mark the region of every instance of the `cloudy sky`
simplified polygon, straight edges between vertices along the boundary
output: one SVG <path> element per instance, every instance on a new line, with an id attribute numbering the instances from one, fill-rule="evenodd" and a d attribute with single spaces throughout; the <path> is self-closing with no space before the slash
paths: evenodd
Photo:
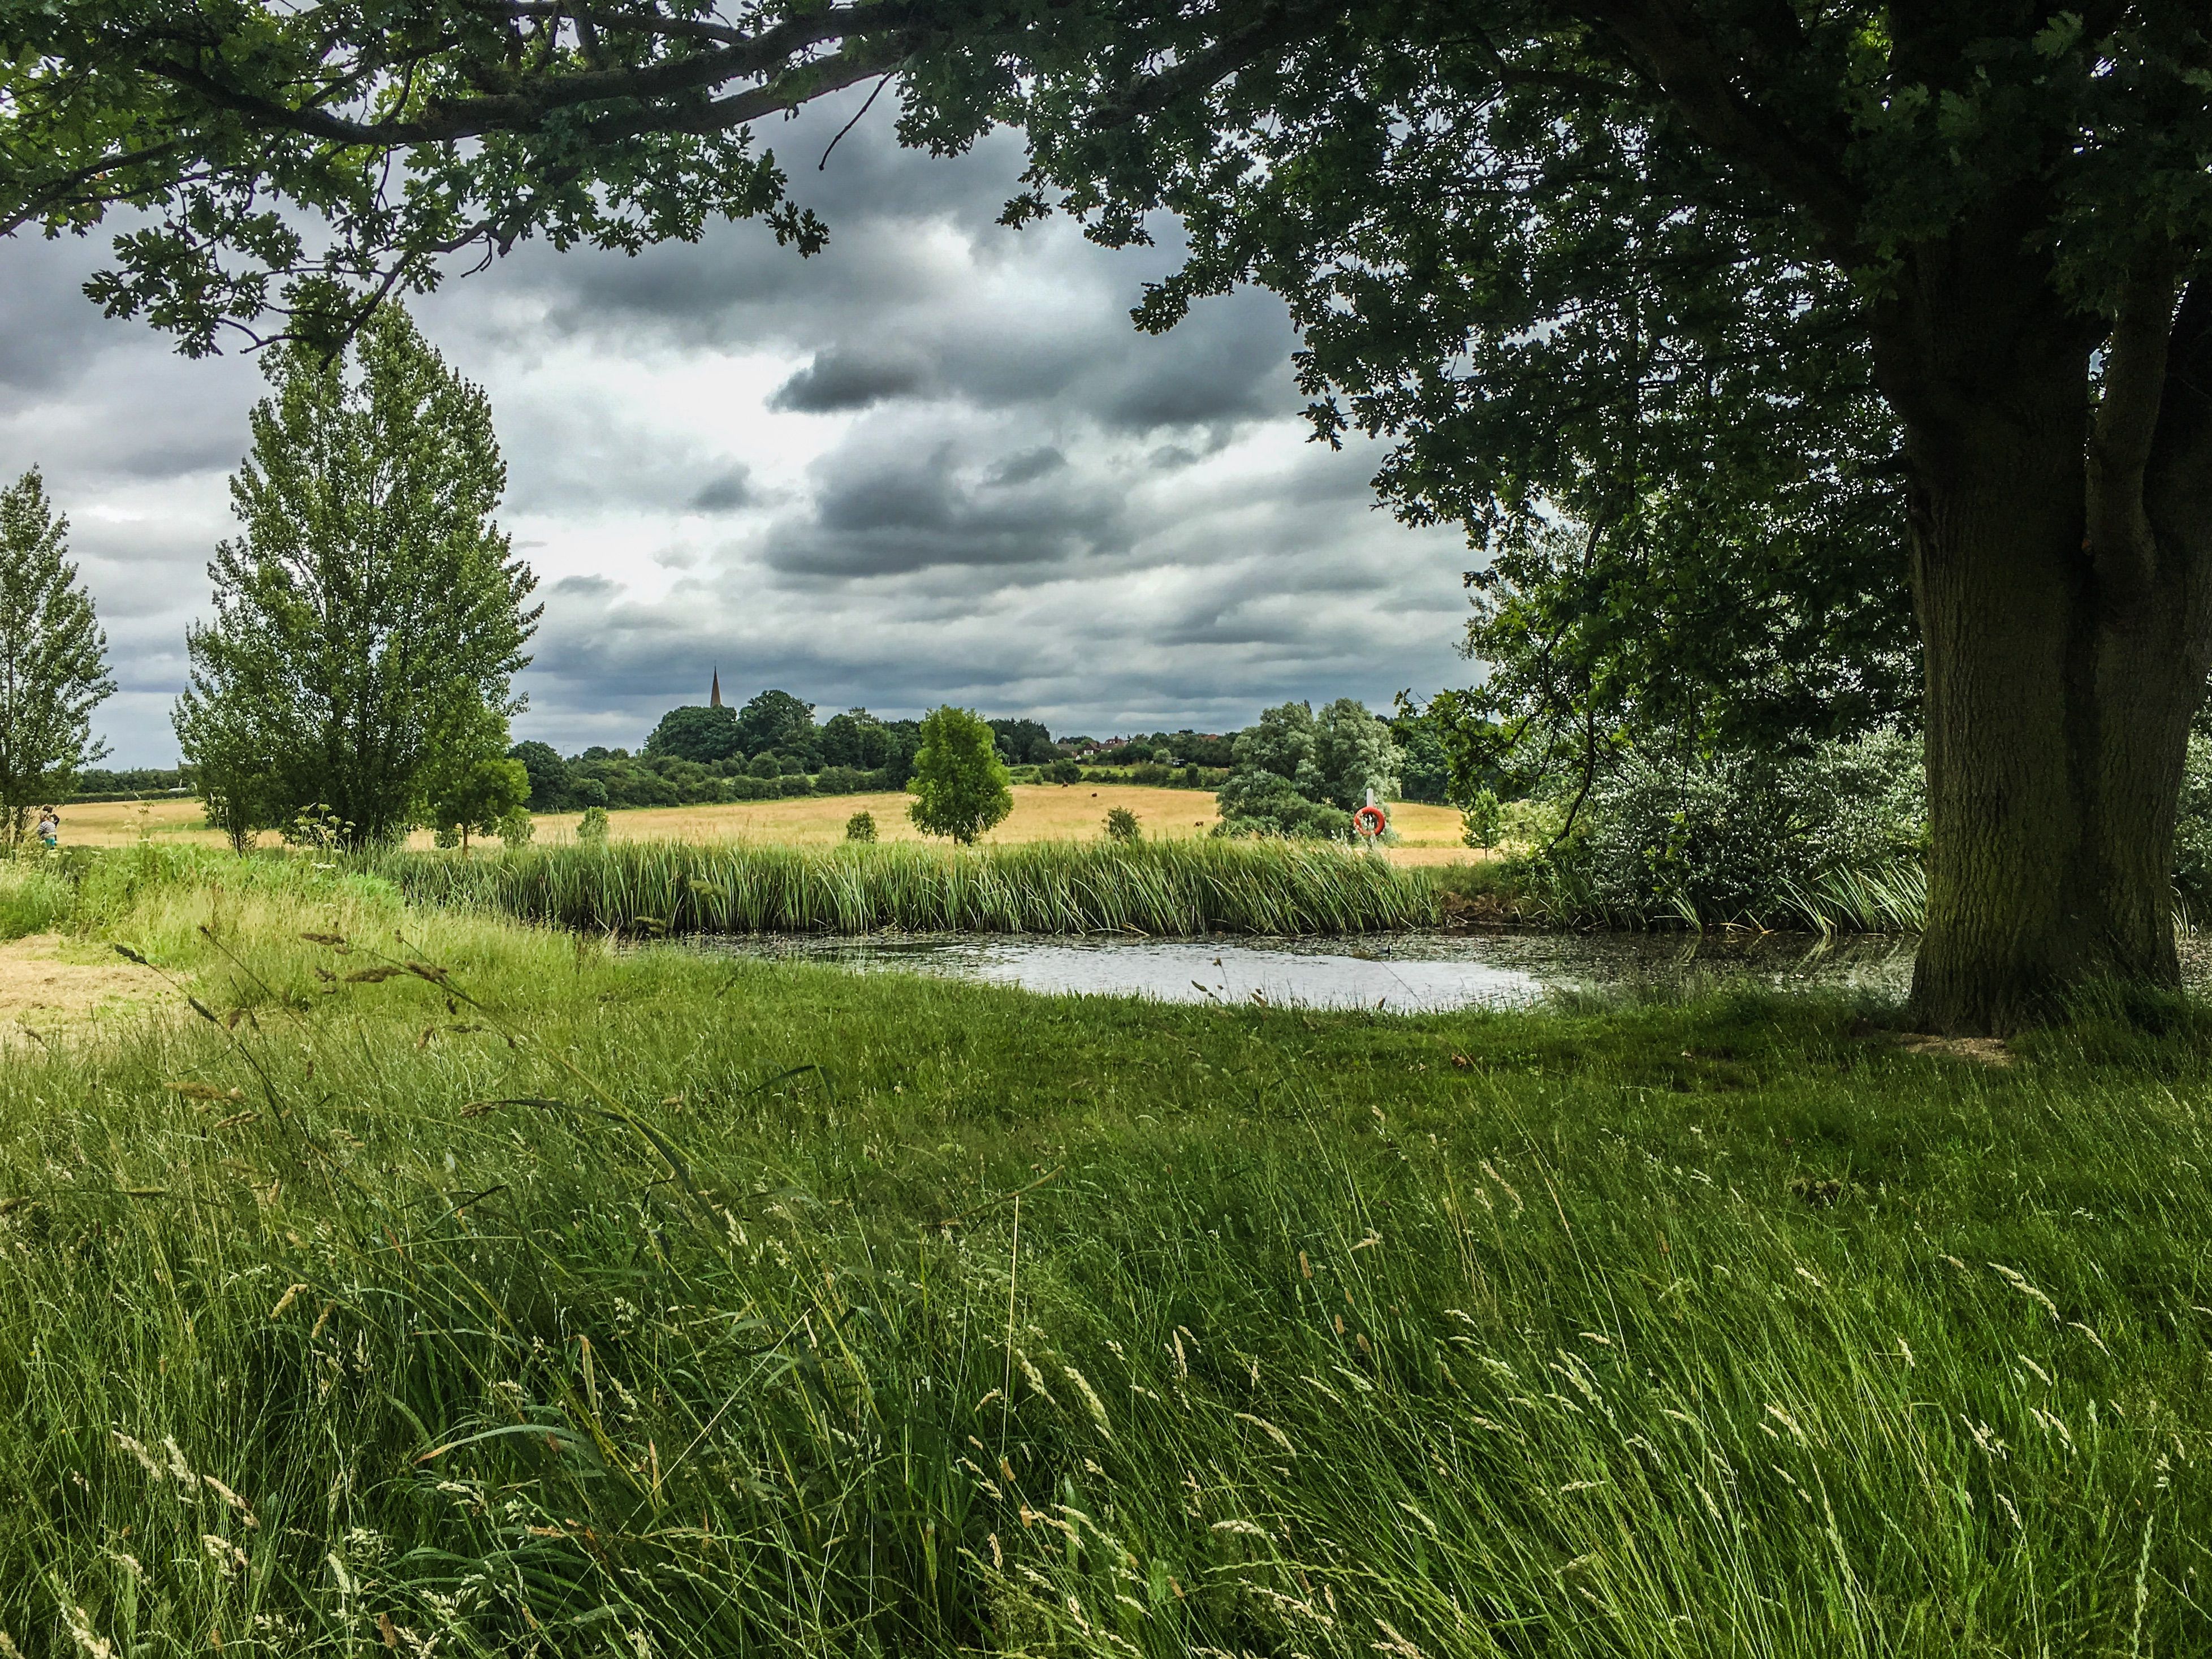
<path id="1" fill-rule="evenodd" d="M 666 707 L 700 700 L 717 665 L 727 695 L 781 685 L 830 710 L 856 704 L 900 715 L 947 701 L 1042 720 L 1059 732 L 1241 726 L 1266 702 L 1355 695 L 1375 705 L 1470 678 L 1453 648 L 1464 614 L 1458 535 L 1407 530 L 1372 504 L 1373 449 L 1310 445 L 1288 361 L 1294 341 L 1279 302 L 1255 291 L 1208 301 L 1167 337 L 1139 336 L 1127 313 L 1172 250 L 1100 251 L 1059 221 L 1013 233 L 993 222 L 1020 168 L 1019 144 L 1005 136 L 954 161 L 898 150 L 886 100 L 816 168 L 848 108 L 823 107 L 769 134 L 799 196 L 831 222 L 830 248 L 803 262 L 757 224 L 720 225 L 701 244 L 625 257 L 525 246 L 497 267 L 416 303 L 416 317 L 453 365 L 488 389 L 511 473 L 504 518 L 546 601 L 517 737 L 634 747 Z M 0 240 L 0 474 L 42 465 L 109 635 L 118 692 L 99 716 L 117 765 L 173 763 L 167 708 L 183 683 L 185 626 L 208 608 L 207 556 L 230 528 L 226 481 L 246 448 L 246 412 L 264 386 L 248 356 L 187 362 L 144 327 L 103 319 L 78 290 L 106 244 Z"/>

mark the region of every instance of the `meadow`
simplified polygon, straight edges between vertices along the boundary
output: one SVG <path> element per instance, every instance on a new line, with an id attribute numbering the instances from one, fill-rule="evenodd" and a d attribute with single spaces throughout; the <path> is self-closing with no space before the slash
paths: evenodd
<path id="1" fill-rule="evenodd" d="M 742 838 L 806 848 L 842 842 L 847 818 L 858 811 L 872 815 L 883 842 L 927 842 L 906 817 L 906 794 L 879 793 L 852 796 L 804 797 L 775 801 L 621 811 L 609 814 L 610 840 L 717 842 Z M 1134 812 L 1148 840 L 1202 837 L 1218 820 L 1211 792 L 1107 784 L 1073 786 L 1016 785 L 1011 817 L 983 839 L 986 845 L 1012 845 L 1042 840 L 1096 840 L 1107 811 L 1119 805 Z M 219 847 L 226 844 L 219 834 L 206 829 L 199 804 L 195 800 L 167 799 L 141 803 L 98 803 L 69 806 L 63 813 L 65 845 L 121 848 L 148 837 L 165 843 Z M 1480 858 L 1462 845 L 1461 820 L 1455 809 L 1407 802 L 1392 804 L 1400 843 L 1389 851 L 1394 861 L 1424 865 Z M 580 813 L 553 813 L 535 817 L 536 838 L 550 845 L 572 842 Z M 432 845 L 428 832 L 417 831 L 408 842 L 417 851 Z M 264 844 L 276 844 L 274 833 L 264 833 Z"/>
<path id="2" fill-rule="evenodd" d="M 0 1629 L 23 1655 L 224 1654 L 1956 1655 L 2202 1651 L 2208 1526 L 2206 1022 L 2177 1005 L 2160 1035 L 2096 1015 L 1978 1062 L 1901 1045 L 1880 1006 L 1758 997 L 1415 1018 L 1057 1000 L 917 978 L 730 961 L 417 904 L 359 871 L 143 852 L 85 862 L 75 881 L 0 871 L 0 915 L 142 957 L 171 997 L 135 1016 L 0 1044 Z"/>

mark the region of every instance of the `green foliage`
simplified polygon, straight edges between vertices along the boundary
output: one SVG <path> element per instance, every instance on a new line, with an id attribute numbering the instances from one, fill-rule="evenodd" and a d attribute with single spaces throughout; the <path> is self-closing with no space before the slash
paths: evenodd
<path id="1" fill-rule="evenodd" d="M 342 818 L 327 803 L 314 802 L 302 807 L 289 819 L 279 826 L 286 844 L 322 853 L 334 852 L 356 844 L 353 824 Z"/>
<path id="2" fill-rule="evenodd" d="M 1312 762 L 1320 783 L 1319 799 L 1348 811 L 1363 805 L 1370 791 L 1378 801 L 1395 796 L 1398 791 L 1398 751 L 1389 726 L 1356 700 L 1343 697 L 1326 705 L 1314 719 Z"/>
<path id="3" fill-rule="evenodd" d="M 1232 751 L 1237 769 L 1257 769 L 1289 781 L 1300 793 L 1316 799 L 1323 794 L 1326 786 L 1315 760 L 1315 725 L 1309 702 L 1287 702 L 1263 710 L 1257 722 L 1236 736 Z"/>
<path id="4" fill-rule="evenodd" d="M 1141 827 L 1135 813 L 1125 805 L 1109 808 L 1104 817 L 1102 831 L 1109 841 L 1121 843 L 1132 843 L 1142 840 Z"/>
<path id="5" fill-rule="evenodd" d="M 1334 847 L 1208 839 L 1024 843 L 969 852 L 906 842 L 803 848 L 764 844 L 628 841 L 606 846 L 536 847 L 497 860 L 434 860 L 398 852 L 362 864 L 422 903 L 461 906 L 590 932 L 708 933 L 930 931 L 1073 933 L 1138 931 L 1155 936 L 1231 933 L 1320 934 L 1432 926 L 1440 919 L 1435 887 L 1421 874 Z"/>
<path id="6" fill-rule="evenodd" d="M 672 709 L 665 715 L 644 744 L 647 757 L 666 756 L 708 765 L 740 756 L 742 750 L 738 712 L 726 707 L 684 706 Z"/>
<path id="7" fill-rule="evenodd" d="M 1217 804 L 1222 822 L 1214 833 L 1232 836 L 1266 836 L 1293 838 L 1345 840 L 1350 832 L 1349 815 L 1343 811 L 1306 796 L 1289 779 L 1255 767 L 1239 767 L 1217 791 Z"/>
<path id="8" fill-rule="evenodd" d="M 506 479 L 483 393 L 453 374 L 396 306 L 371 319 L 349 357 L 325 361 L 305 348 L 284 348 L 264 361 L 275 392 L 252 411 L 253 452 L 230 486 L 242 537 L 217 548 L 214 622 L 190 630 L 191 684 L 173 717 L 180 744 L 209 799 L 210 819 L 281 821 L 310 803 L 328 803 L 360 846 L 393 839 L 421 809 L 442 755 L 524 706 L 509 690 L 539 611 L 522 608 L 535 582 L 491 519 Z"/>
<path id="9" fill-rule="evenodd" d="M 68 520 L 54 512 L 35 468 L 0 492 L 0 836 L 10 848 L 21 846 L 32 810 L 67 797 L 81 769 L 106 751 L 91 736 L 90 714 L 116 687 L 106 670 L 106 640 L 88 596 L 67 556 Z"/>
<path id="10" fill-rule="evenodd" d="M 767 690 L 751 698 L 736 717 L 738 743 L 744 752 L 756 756 L 764 750 L 787 750 L 801 756 L 810 750 L 817 741 L 812 705 L 783 690 Z"/>
<path id="11" fill-rule="evenodd" d="M 1850 1000 L 1767 998 L 1408 1018 L 1042 997 L 925 979 L 631 949 L 432 909 L 301 860 L 130 858 L 99 876 L 103 930 L 137 943 L 220 1018 L 121 1022 L 95 1042 L 21 1048 L 0 1071 L 0 1182 L 10 1263 L 0 1279 L 1 1627 L 26 1655 L 268 1648 L 301 1654 L 439 1645 L 439 1652 L 1031 1654 L 1494 1654 L 1504 1607 L 1515 1644 L 1557 1659 L 1742 1647 L 1766 1656 L 2191 1653 L 2212 1640 L 2191 1575 L 2212 1504 L 2183 1453 L 2212 1404 L 2193 1305 L 2212 1214 L 2196 1183 L 2147 1179 L 2208 1157 L 2192 1101 L 2212 1082 L 2201 1018 L 2152 1038 L 2106 1022 L 2026 1042 L 2008 1069 L 1905 1050 Z M 442 983 L 397 969 L 396 928 Z M 330 1178 L 295 1178 L 304 1143 Z"/>
<path id="12" fill-rule="evenodd" d="M 610 827 L 607 810 L 602 805 L 592 805 L 584 811 L 575 828 L 574 833 L 577 842 L 586 847 L 603 847 L 607 842 Z"/>
<path id="13" fill-rule="evenodd" d="M 517 806 L 500 819 L 495 826 L 495 830 L 504 847 L 511 851 L 530 845 L 534 839 L 535 822 L 530 811 L 525 806 Z"/>
<path id="14" fill-rule="evenodd" d="M 1058 751 L 1046 726 L 1032 719 L 1002 718 L 988 720 L 1001 756 L 1010 765 L 1048 763 L 1058 758 Z"/>
<path id="15" fill-rule="evenodd" d="M 80 803 L 131 801 L 188 791 L 190 787 L 188 775 L 179 768 L 122 768 L 86 767 L 78 771 L 66 801 Z"/>
<path id="16" fill-rule="evenodd" d="M 0 860 L 0 940 L 9 940 L 57 930 L 70 918 L 75 907 L 75 892 L 65 875 L 54 866 L 52 854 L 33 859 L 18 856 Z"/>
<path id="17" fill-rule="evenodd" d="M 1399 713 L 1389 721 L 1397 750 L 1401 797 L 1407 800 L 1429 804 L 1444 804 L 1453 798 L 1449 758 L 1433 719 L 1424 710 L 1413 710 L 1401 706 Z"/>
<path id="18" fill-rule="evenodd" d="M 1499 844 L 1503 826 L 1503 814 L 1500 802 L 1495 793 L 1486 788 L 1477 791 L 1462 812 L 1463 842 L 1469 847 L 1484 849 L 1494 848 Z"/>
<path id="19" fill-rule="evenodd" d="M 1914 890 L 1926 835 L 1923 764 L 1919 743 L 1887 732 L 1849 743 L 1824 745 L 1805 757 L 1732 754 L 1683 757 L 1625 756 L 1601 776 L 1569 837 L 1543 854 L 1538 872 L 1577 908 L 1619 921 L 1770 924 L 1820 915 L 1821 894 L 1833 891 L 1838 878 L 1905 883 Z M 1892 925 L 1917 923 L 1910 903 Z"/>
<path id="20" fill-rule="evenodd" d="M 962 845 L 969 844 L 1006 817 L 1012 805 L 1006 766 L 999 756 L 992 728 L 971 712 L 946 705 L 932 711 L 921 721 L 921 738 L 908 787 L 916 798 L 909 807 L 909 817 L 925 833 L 948 836 Z"/>
<path id="21" fill-rule="evenodd" d="M 848 819 L 844 828 L 844 840 L 852 843 L 873 844 L 878 841 L 878 827 L 872 813 L 866 811 L 854 812 Z"/>
<path id="22" fill-rule="evenodd" d="M 452 769 L 441 780 L 441 788 L 431 802 L 431 823 L 438 830 L 457 831 L 460 846 L 466 851 L 471 836 L 501 832 L 501 826 L 519 814 L 527 823 L 526 808 L 529 795 L 529 777 L 522 763 L 495 755 L 481 755 L 462 766 Z"/>
<path id="23" fill-rule="evenodd" d="M 520 743 L 509 750 L 509 757 L 523 763 L 530 781 L 529 805 L 532 811 L 556 811 L 567 805 L 574 784 L 568 763 L 549 744 L 535 740 Z M 605 805 L 604 799 L 595 804 Z"/>
<path id="24" fill-rule="evenodd" d="M 1265 710 L 1255 726 L 1238 734 L 1234 743 L 1237 768 L 1220 786 L 1218 798 L 1224 834 L 1341 838 L 1349 832 L 1348 811 L 1364 802 L 1370 788 L 1380 798 L 1395 793 L 1397 749 L 1389 727 L 1354 699 L 1340 699 L 1325 706 L 1317 718 L 1306 702 L 1286 703 Z"/>
<path id="25" fill-rule="evenodd" d="M 2176 890 L 2198 926 L 2212 921 L 2212 737 L 2193 731 L 2188 742 L 2174 836 L 2173 875 Z"/>

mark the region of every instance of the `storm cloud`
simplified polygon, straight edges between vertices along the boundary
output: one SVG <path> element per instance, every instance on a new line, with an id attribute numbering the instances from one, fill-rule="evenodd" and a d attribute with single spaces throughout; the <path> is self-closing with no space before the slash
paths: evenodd
<path id="1" fill-rule="evenodd" d="M 757 224 L 718 225 L 699 243 L 618 256 L 523 245 L 495 267 L 415 302 L 417 319 L 454 367 L 489 391 L 511 474 L 503 522 L 538 574 L 545 606 L 517 732 L 566 749 L 635 743 L 667 706 L 702 699 L 711 671 L 735 694 L 781 684 L 822 704 L 904 714 L 950 700 L 1087 732 L 1244 725 L 1266 702 L 1426 690 L 1468 678 L 1455 653 L 1466 550 L 1454 532 L 1405 529 L 1373 504 L 1374 447 L 1311 445 L 1289 362 L 1296 342 L 1279 301 L 1254 290 L 1206 301 L 1164 337 L 1136 331 L 1128 309 L 1178 258 L 1172 224 L 1152 248 L 1102 251 L 1062 220 L 1010 231 L 995 222 L 1023 166 L 1018 141 L 1001 132 L 951 161 L 900 150 L 879 108 L 816 165 L 858 98 L 778 125 L 771 135 L 799 198 L 830 222 L 829 246 L 802 260 Z M 0 241 L 0 472 L 40 464 L 74 523 L 73 545 L 102 611 L 122 691 L 98 717 L 120 763 L 172 760 L 167 707 L 183 684 L 185 628 L 208 610 L 207 558 L 231 526 L 225 478 L 247 448 L 246 412 L 265 387 L 251 356 L 186 362 L 142 325 L 103 319 L 79 291 L 105 240 Z"/>

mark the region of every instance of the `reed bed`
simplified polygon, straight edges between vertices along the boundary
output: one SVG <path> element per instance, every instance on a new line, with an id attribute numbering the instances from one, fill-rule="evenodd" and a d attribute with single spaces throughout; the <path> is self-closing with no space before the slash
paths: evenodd
<path id="1" fill-rule="evenodd" d="M 368 866 L 416 900 L 577 929 L 629 933 L 866 933 L 890 928 L 913 932 L 1327 934 L 1434 926 L 1439 918 L 1437 889 L 1420 872 L 1400 870 L 1382 859 L 1328 846 L 1190 840 L 1136 844 L 1037 842 L 965 852 L 893 843 L 818 848 L 669 841 L 521 849 L 471 857 L 399 854 L 370 860 Z"/>
<path id="2" fill-rule="evenodd" d="M 47 1659 L 138 1655 L 878 1655 L 1480 1656 L 2168 1654 L 2206 1650 L 2212 1376 L 2204 1365 L 2212 1036 L 2184 1008 L 2158 1038 L 2098 1022 L 2021 1043 L 2009 1067 L 1901 1049 L 1871 1006 L 1755 997 L 1604 1011 L 1398 1018 L 1044 999 L 937 981 L 629 951 L 463 909 L 413 909 L 385 882 L 313 864 L 177 866 L 152 857 L 88 874 L 82 913 L 179 980 L 200 1010 L 75 1041 L 0 1039 L 0 1650 Z"/>

